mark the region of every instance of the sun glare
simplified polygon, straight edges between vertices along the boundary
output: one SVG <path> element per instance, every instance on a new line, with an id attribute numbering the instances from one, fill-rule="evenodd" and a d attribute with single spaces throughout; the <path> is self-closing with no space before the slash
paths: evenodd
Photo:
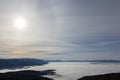
<path id="1" fill-rule="evenodd" d="M 14 24 L 17 29 L 20 29 L 18 30 L 24 29 L 25 25 L 26 27 L 26 22 L 24 18 L 20 17 L 21 18 L 17 18 L 14 20 Z"/>

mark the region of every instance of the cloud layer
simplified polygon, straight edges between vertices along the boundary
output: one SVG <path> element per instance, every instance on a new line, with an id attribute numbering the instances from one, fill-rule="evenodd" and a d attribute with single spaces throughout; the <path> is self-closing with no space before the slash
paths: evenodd
<path id="1" fill-rule="evenodd" d="M 119 59 L 120 57 L 120 26 L 119 28 L 120 22 L 120 9 L 119 11 L 120 4 L 119 6 L 120 1 L 118 0 L 64 0 L 0 0 L 0 54 L 1 58 L 12 58 L 23 57 L 34 58 L 55 59 L 107 59 Z M 27 23 L 25 30 L 21 31 L 17 30 L 12 23 L 13 19 L 17 16 L 22 16 L 26 19 Z"/>

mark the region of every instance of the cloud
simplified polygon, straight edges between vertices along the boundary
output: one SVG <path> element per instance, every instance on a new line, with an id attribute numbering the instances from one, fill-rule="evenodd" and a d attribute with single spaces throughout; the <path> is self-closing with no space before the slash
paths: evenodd
<path id="1" fill-rule="evenodd" d="M 1 31 L 0 38 L 0 46 L 1 52 L 0 50 L 1 55 L 5 55 L 2 57 L 11 57 L 10 54 L 14 57 L 22 57 L 49 58 L 55 59 L 59 58 L 64 59 L 80 59 L 85 59 L 106 58 L 109 56 L 109 58 L 115 58 L 119 59 L 119 56 L 117 56 L 120 52 L 119 48 L 120 40 L 120 26 L 119 28 L 120 22 L 119 24 L 120 18 L 120 12 L 119 7 L 120 7 L 119 3 L 120 1 L 116 0 L 115 1 L 111 0 L 105 0 L 107 1 L 99 0 L 67 0 L 20 0 L 22 1 L 14 0 L 10 1 L 8 0 L 2 1 L 4 0 L 0 1 L 0 33 Z M 19 16 L 18 15 L 24 16 L 29 24 L 26 26 L 26 30 L 22 31 L 19 31 L 14 28 L 12 24 L 12 20 L 15 16 Z"/>

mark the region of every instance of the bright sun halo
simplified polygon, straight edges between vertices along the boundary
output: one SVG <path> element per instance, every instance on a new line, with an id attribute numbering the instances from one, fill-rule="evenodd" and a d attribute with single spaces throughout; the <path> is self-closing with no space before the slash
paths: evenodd
<path id="1" fill-rule="evenodd" d="M 20 17 L 18 18 L 16 18 L 14 22 L 15 27 L 19 29 L 19 30 L 23 29 L 26 25 L 26 22 L 24 18 Z"/>

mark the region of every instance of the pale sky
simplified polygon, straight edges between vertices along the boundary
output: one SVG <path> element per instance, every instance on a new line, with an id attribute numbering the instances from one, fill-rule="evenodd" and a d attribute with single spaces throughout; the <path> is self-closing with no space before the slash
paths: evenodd
<path id="1" fill-rule="evenodd" d="M 0 58 L 29 58 L 50 59 L 77 59 L 81 60 L 102 59 L 120 59 L 120 0 L 0 0 Z M 24 27 L 20 27 L 22 24 L 15 25 L 16 21 L 21 18 L 23 22 L 24 23 L 25 23 Z"/>

